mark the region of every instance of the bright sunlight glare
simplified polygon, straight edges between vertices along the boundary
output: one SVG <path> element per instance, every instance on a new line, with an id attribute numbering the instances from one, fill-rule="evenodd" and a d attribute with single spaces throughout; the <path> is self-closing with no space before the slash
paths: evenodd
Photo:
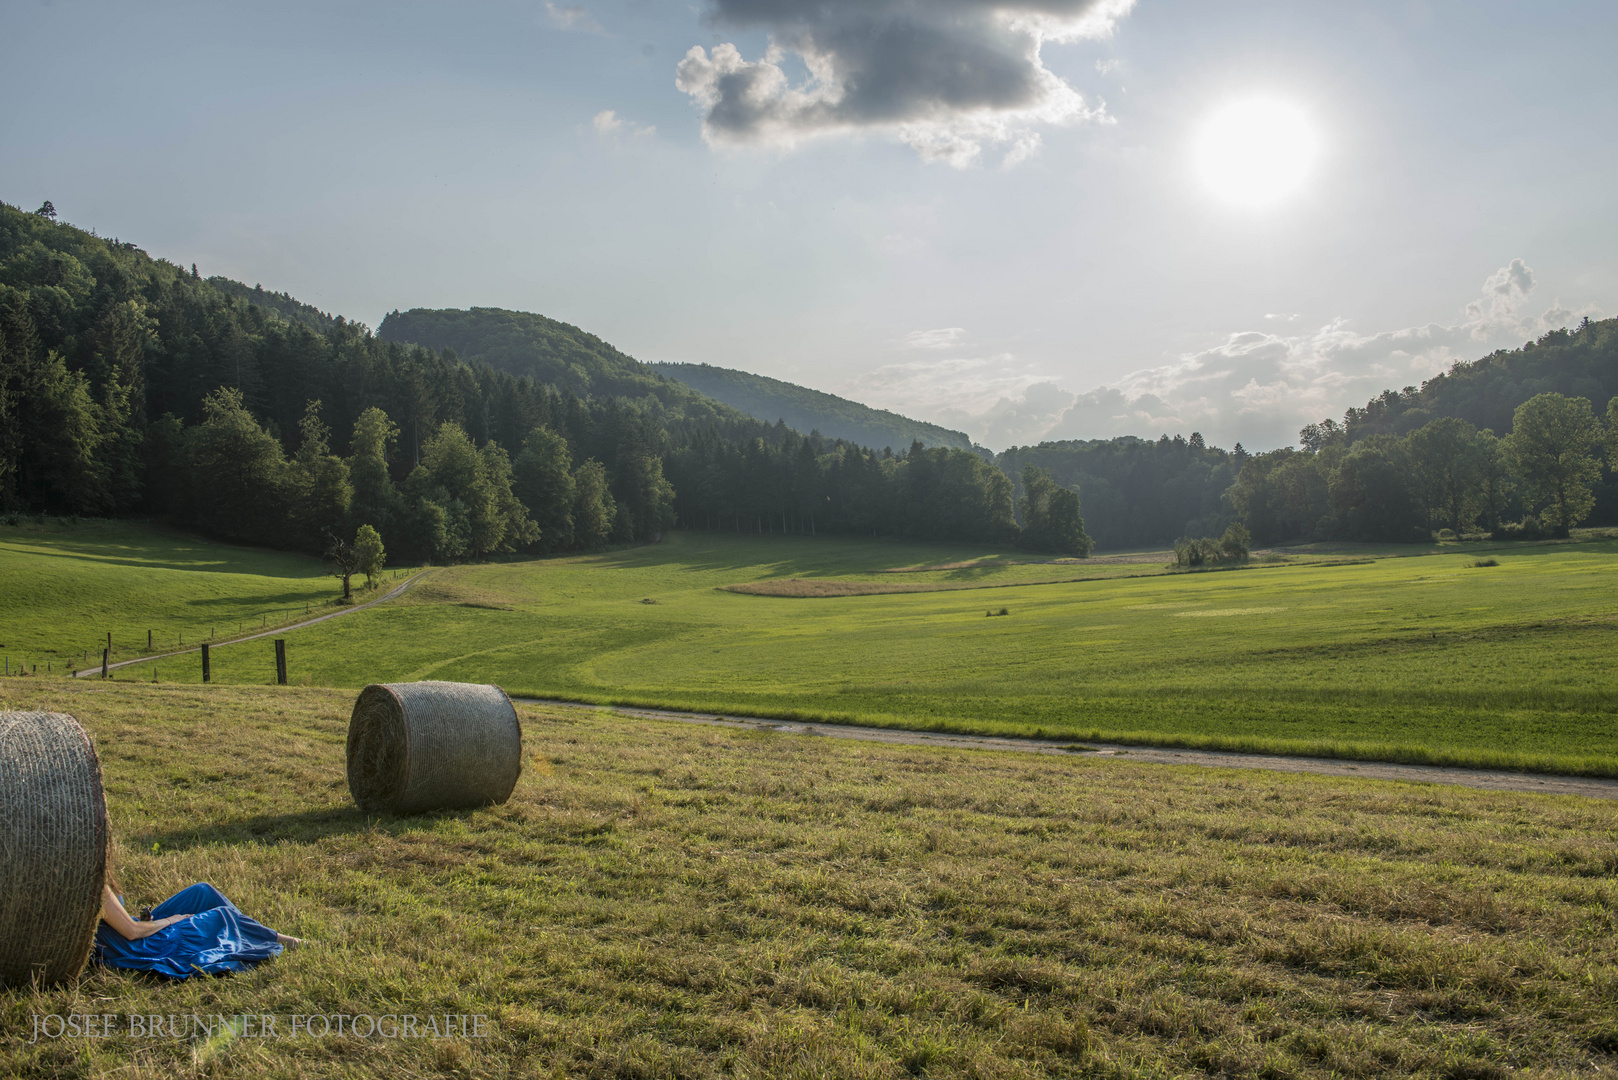
<path id="1" fill-rule="evenodd" d="M 1264 208 L 1299 189 L 1312 171 L 1321 143 L 1304 110 L 1292 104 L 1267 98 L 1251 98 L 1229 103 L 1212 114 L 1205 122 L 1195 143 L 1195 169 L 1211 192 L 1224 201 L 1252 208 Z"/>

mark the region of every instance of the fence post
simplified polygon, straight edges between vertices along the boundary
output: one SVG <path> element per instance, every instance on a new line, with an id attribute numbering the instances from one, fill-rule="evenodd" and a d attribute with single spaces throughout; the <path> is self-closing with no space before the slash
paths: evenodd
<path id="1" fill-rule="evenodd" d="M 148 631 L 148 652 L 152 651 L 153 645 L 153 632 L 150 628 Z"/>
<path id="2" fill-rule="evenodd" d="M 284 639 L 274 639 L 277 674 L 277 685 L 287 685 L 287 671 Z"/>
<path id="3" fill-rule="evenodd" d="M 101 676 L 104 680 L 109 677 L 109 670 L 110 648 L 103 651 Z"/>
<path id="4" fill-rule="evenodd" d="M 204 642 L 201 647 L 202 681 L 205 685 L 211 681 L 210 656 L 210 647 L 208 643 Z"/>

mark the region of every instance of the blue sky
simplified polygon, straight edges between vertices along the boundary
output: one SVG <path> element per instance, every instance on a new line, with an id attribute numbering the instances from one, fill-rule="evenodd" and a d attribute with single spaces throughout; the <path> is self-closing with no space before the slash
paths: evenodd
<path id="1" fill-rule="evenodd" d="M 67 221 L 137 241 L 155 255 L 279 290 L 374 326 L 391 308 L 490 305 L 537 311 L 583 326 L 645 360 L 701 361 L 768 374 L 965 429 L 986 444 L 1200 430 L 1213 442 L 1263 448 L 1292 442 L 1299 425 L 1582 316 L 1618 313 L 1618 64 L 1618 4 L 1187 2 L 1180 0 L 705 0 L 701 2 L 229 5 L 6 2 L 0 60 L 0 198 L 29 209 L 50 198 Z M 1297 186 L 1254 204 L 1198 173 L 1197 141 L 1220 110 L 1257 99 L 1281 106 L 1305 124 L 1314 147 L 1253 143 L 1301 161 Z"/>

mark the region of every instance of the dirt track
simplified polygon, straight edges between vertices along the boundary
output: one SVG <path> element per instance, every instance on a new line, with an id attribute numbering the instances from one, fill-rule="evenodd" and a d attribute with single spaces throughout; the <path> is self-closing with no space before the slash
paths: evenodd
<path id="1" fill-rule="evenodd" d="M 382 596 L 362 604 L 248 635 L 210 643 L 210 649 L 219 649 L 227 646 L 274 636 L 361 611 L 401 595 L 423 577 L 434 572 L 430 569 L 417 572 Z M 109 664 L 106 670 L 110 671 L 133 665 L 149 663 L 171 657 L 199 653 L 200 646 L 151 655 Z M 100 675 L 102 669 L 99 664 L 73 673 L 77 679 Z"/>
<path id="2" fill-rule="evenodd" d="M 1069 750 L 1075 742 L 933 733 L 899 729 L 782 721 L 723 715 L 623 707 L 605 710 L 638 718 L 898 744 L 1060 755 L 1081 759 L 1114 758 L 1143 763 L 1258 769 L 1464 786 L 1476 789 L 1618 799 L 1618 780 L 1447 767 L 1104 744 L 1085 742 L 1086 751 Z M 543 699 L 514 699 L 531 704 L 580 706 L 576 703 Z"/>

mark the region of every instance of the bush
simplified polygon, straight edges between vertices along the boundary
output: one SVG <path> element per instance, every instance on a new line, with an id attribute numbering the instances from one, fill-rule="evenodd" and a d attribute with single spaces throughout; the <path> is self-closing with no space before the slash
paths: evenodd
<path id="1" fill-rule="evenodd" d="M 1228 526 L 1220 539 L 1220 547 L 1227 561 L 1245 561 L 1249 556 L 1251 536 L 1246 526 L 1238 522 Z"/>
<path id="2" fill-rule="evenodd" d="M 1495 539 L 1529 540 L 1537 540 L 1549 538 L 1552 534 L 1541 522 L 1539 518 L 1533 515 L 1527 515 L 1520 522 L 1503 524 L 1494 534 Z"/>
<path id="3" fill-rule="evenodd" d="M 1454 542 L 1458 539 L 1455 531 L 1449 528 L 1442 528 L 1435 535 L 1436 540 L 1440 542 Z"/>
<path id="4" fill-rule="evenodd" d="M 1220 539 L 1183 537 L 1174 544 L 1175 560 L 1174 566 L 1181 568 L 1197 568 L 1225 563 L 1238 563 L 1248 561 L 1250 536 L 1247 529 L 1238 522 L 1229 526 Z"/>
<path id="5" fill-rule="evenodd" d="M 1475 560 L 1470 566 L 1477 568 L 1499 566 L 1498 560 L 1492 557 Z"/>

